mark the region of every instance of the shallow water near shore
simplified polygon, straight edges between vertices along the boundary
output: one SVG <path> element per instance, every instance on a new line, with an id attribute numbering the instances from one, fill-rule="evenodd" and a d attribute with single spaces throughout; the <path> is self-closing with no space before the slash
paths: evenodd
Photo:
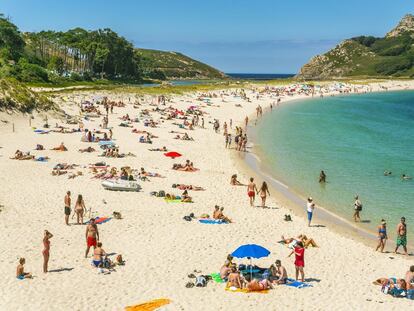
<path id="1" fill-rule="evenodd" d="M 362 222 L 359 226 L 373 231 L 383 217 L 387 220 L 390 239 L 395 239 L 395 227 L 403 215 L 407 218 L 409 243 L 414 239 L 414 232 L 409 228 L 414 219 L 414 181 L 401 181 L 400 174 L 414 175 L 414 91 L 402 91 L 397 92 L 376 93 L 313 99 L 291 103 L 275 108 L 273 112 L 265 115 L 255 129 L 255 142 L 261 152 L 260 156 L 267 173 L 288 186 L 290 190 L 304 197 L 311 195 L 317 203 L 329 211 L 346 219 L 352 220 L 354 195 L 358 194 L 363 203 Z M 324 186 L 318 183 L 320 169 L 327 173 L 327 182 Z M 392 171 L 392 176 L 384 176 L 384 170 Z"/>

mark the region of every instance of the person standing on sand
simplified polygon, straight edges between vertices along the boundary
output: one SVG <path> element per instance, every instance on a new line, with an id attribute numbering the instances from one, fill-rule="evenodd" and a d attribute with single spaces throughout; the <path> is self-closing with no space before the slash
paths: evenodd
<path id="1" fill-rule="evenodd" d="M 50 238 L 54 237 L 53 236 L 48 230 L 45 230 L 44 233 L 43 242 L 44 248 L 42 252 L 44 261 L 43 264 L 43 272 L 46 273 L 48 272 L 48 264 L 50 256 Z"/>
<path id="2" fill-rule="evenodd" d="M 266 199 L 268 194 L 270 197 L 270 193 L 268 189 L 267 183 L 264 181 L 260 189 L 257 192 L 258 195 L 260 191 L 260 195 L 262 202 L 262 207 L 266 207 Z"/>
<path id="3" fill-rule="evenodd" d="M 354 213 L 353 217 L 355 222 L 360 221 L 361 221 L 360 214 L 360 213 L 362 210 L 362 204 L 360 200 L 358 195 L 355 196 L 354 209 Z"/>
<path id="4" fill-rule="evenodd" d="M 65 207 L 64 208 L 65 220 L 65 224 L 68 225 L 69 225 L 68 220 L 69 222 L 69 217 L 71 213 L 71 196 L 70 198 L 71 192 L 69 191 L 67 191 L 67 193 L 64 199 L 64 203 Z"/>
<path id="5" fill-rule="evenodd" d="M 397 238 L 395 252 L 397 255 L 397 252 L 400 246 L 402 246 L 406 255 L 408 255 L 407 249 L 406 244 L 407 246 L 407 226 L 405 222 L 405 217 L 403 217 L 402 216 L 401 221 L 397 226 Z"/>
<path id="6" fill-rule="evenodd" d="M 86 229 L 85 237 L 86 237 L 87 246 L 85 254 L 85 258 L 87 258 L 89 251 L 91 246 L 95 247 L 93 248 L 95 249 L 97 245 L 97 241 L 99 241 L 99 232 L 96 224 L 95 223 L 95 219 L 91 218 L 89 223 Z"/>
<path id="7" fill-rule="evenodd" d="M 383 251 L 386 243 L 387 238 L 388 240 L 386 228 L 386 223 L 384 219 L 381 220 L 381 224 L 382 225 L 378 226 L 378 244 L 376 248 L 376 250 L 377 252 L 379 248 L 382 254 Z"/>
<path id="8" fill-rule="evenodd" d="M 249 184 L 247 186 L 247 192 L 250 202 L 250 206 L 252 207 L 254 206 L 255 194 L 257 192 L 257 188 L 255 183 L 254 182 L 254 178 L 252 177 L 251 176 Z"/>
<path id="9" fill-rule="evenodd" d="M 304 282 L 304 254 L 305 250 L 301 241 L 299 241 L 296 245 L 294 249 L 289 255 L 288 257 L 289 257 L 293 254 L 295 254 L 295 260 L 294 265 L 295 263 L 296 276 L 296 280 L 298 280 L 299 272 L 301 275 L 301 281 Z"/>
<path id="10" fill-rule="evenodd" d="M 306 205 L 307 212 L 308 224 L 308 228 L 309 226 L 310 228 L 312 219 L 315 206 L 314 202 L 313 201 L 312 197 L 308 197 Z"/>
<path id="11" fill-rule="evenodd" d="M 245 127 L 247 127 L 249 119 L 248 116 L 246 116 L 245 121 Z"/>
<path id="12" fill-rule="evenodd" d="M 77 218 L 77 224 L 84 224 L 83 218 L 85 213 L 86 213 L 86 209 L 85 204 L 83 198 L 81 194 L 79 194 L 75 204 L 74 211 L 74 212 L 73 216 L 76 212 Z"/>

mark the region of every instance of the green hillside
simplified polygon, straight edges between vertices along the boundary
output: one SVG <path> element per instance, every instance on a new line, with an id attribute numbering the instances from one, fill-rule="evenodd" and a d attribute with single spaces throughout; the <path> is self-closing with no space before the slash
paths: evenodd
<path id="1" fill-rule="evenodd" d="M 169 52 L 157 50 L 145 49 L 136 49 L 140 60 L 140 67 L 144 75 L 152 78 L 161 79 L 221 79 L 226 77 L 223 73 L 214 68 L 193 59 L 178 52 Z"/>
<path id="2" fill-rule="evenodd" d="M 0 79 L 0 112 L 4 111 L 11 112 L 31 112 L 34 110 L 41 111 L 45 111 L 49 110 L 56 109 L 52 101 L 41 95 L 30 90 L 23 84 L 14 79 L 9 78 L 7 79 Z"/>
<path id="3" fill-rule="evenodd" d="M 141 83 L 148 78 L 161 80 L 173 78 L 204 79 L 216 79 L 225 78 L 224 74 L 213 68 L 179 53 L 137 49 L 128 40 L 109 29 L 87 30 L 80 28 L 76 28 L 65 31 L 54 31 L 50 30 L 30 33 L 21 33 L 18 28 L 7 18 L 0 14 L 0 78 L 14 78 L 21 82 L 36 83 L 64 84 L 69 82 L 80 83 L 86 81 L 91 82 L 104 80 L 114 82 Z"/>
<path id="4" fill-rule="evenodd" d="M 307 64 L 301 68 L 297 77 L 307 79 L 323 79 L 347 77 L 414 77 L 414 15 L 406 15 L 395 28 L 382 38 L 378 38 L 371 36 L 361 36 L 346 40 L 325 54 L 316 56 Z"/>

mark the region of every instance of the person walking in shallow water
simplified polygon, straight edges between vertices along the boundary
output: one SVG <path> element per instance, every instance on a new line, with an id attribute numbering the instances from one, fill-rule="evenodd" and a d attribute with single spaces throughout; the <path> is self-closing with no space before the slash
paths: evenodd
<path id="1" fill-rule="evenodd" d="M 358 195 L 355 196 L 354 209 L 354 213 L 353 217 L 355 222 L 360 221 L 361 221 L 360 214 L 360 213 L 362 210 L 362 204 L 360 200 Z"/>

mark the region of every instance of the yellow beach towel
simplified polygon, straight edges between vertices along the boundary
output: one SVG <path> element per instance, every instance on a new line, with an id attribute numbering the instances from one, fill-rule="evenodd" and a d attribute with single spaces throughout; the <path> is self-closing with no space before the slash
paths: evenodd
<path id="1" fill-rule="evenodd" d="M 243 289 L 238 288 L 226 287 L 225 290 L 231 292 L 249 293 L 255 293 L 266 294 L 270 291 L 269 290 L 253 291 L 251 291 L 245 288 Z"/>
<path id="2" fill-rule="evenodd" d="M 132 306 L 127 306 L 125 309 L 125 311 L 150 311 L 155 310 L 162 306 L 169 304 L 171 301 L 168 299 L 156 299 L 148 302 Z"/>

